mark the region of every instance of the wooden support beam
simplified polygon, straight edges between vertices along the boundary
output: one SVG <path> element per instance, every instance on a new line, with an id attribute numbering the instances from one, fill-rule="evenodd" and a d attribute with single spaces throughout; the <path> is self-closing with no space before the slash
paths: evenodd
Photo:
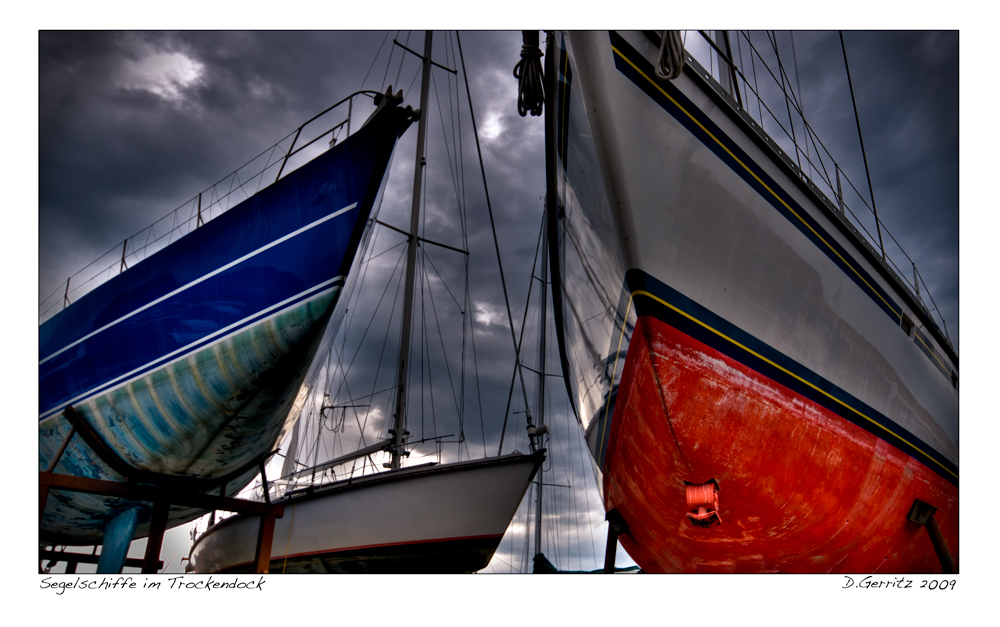
<path id="1" fill-rule="evenodd" d="M 255 515 L 283 516 L 284 504 L 269 504 L 176 489 L 93 479 L 53 473 L 39 472 L 40 489 L 58 489 L 125 498 L 155 503 L 159 501 L 207 510 L 217 509 Z"/>
<path id="2" fill-rule="evenodd" d="M 135 469 L 117 455 L 91 427 L 81 415 L 71 406 L 67 406 L 63 412 L 63 414 L 73 427 L 75 432 L 79 432 L 85 443 L 110 467 L 115 471 L 126 477 L 132 477 L 135 473 Z"/>
<path id="3" fill-rule="evenodd" d="M 39 490 L 40 490 L 39 497 L 39 524 L 42 521 L 49 491 L 49 486 L 45 484 L 40 483 Z"/>
<path id="4" fill-rule="evenodd" d="M 54 472 L 57 465 L 76 431 L 76 426 L 71 421 L 70 429 L 67 433 L 55 455 L 53 457 L 47 469 L 47 472 Z"/>
<path id="5" fill-rule="evenodd" d="M 266 461 L 262 460 L 259 465 L 259 470 L 261 477 L 263 494 L 265 503 L 269 504 L 270 506 L 271 502 L 269 496 L 269 487 L 266 475 L 265 468 L 265 462 Z"/>
<path id="6" fill-rule="evenodd" d="M 99 557 L 96 553 L 90 554 L 84 554 L 65 551 L 59 551 L 39 550 L 39 561 L 47 560 L 67 563 L 66 573 L 75 572 L 76 565 L 80 563 L 89 564 L 97 564 L 99 561 Z M 141 568 L 143 564 L 143 560 L 138 558 L 126 558 L 124 566 L 132 568 Z M 161 560 L 156 562 L 155 566 L 157 570 L 163 568 L 164 564 Z M 74 570 L 69 570 L 71 566 Z"/>
<path id="7" fill-rule="evenodd" d="M 614 526 L 609 524 L 608 529 L 604 568 L 603 572 L 609 574 L 614 573 L 615 562 L 616 558 L 617 540 L 618 535 L 614 528 Z"/>
<path id="8" fill-rule="evenodd" d="M 628 525 L 617 509 L 612 509 L 606 513 L 606 519 L 609 523 L 608 538 L 606 547 L 606 551 L 604 573 L 615 573 L 615 562 L 617 546 L 617 541 L 620 534 L 628 533 Z"/>
<path id="9" fill-rule="evenodd" d="M 255 573 L 264 574 L 268 574 L 273 539 L 273 535 L 275 523 L 275 517 L 266 515 L 260 517 L 256 550 L 255 555 Z"/>
<path id="10" fill-rule="evenodd" d="M 162 545 L 163 537 L 166 527 L 169 510 L 169 503 L 165 501 L 158 501 L 154 505 L 152 518 L 148 535 L 146 548 L 142 565 L 142 574 L 155 574 L 158 570 L 157 563 L 163 563 L 159 561 L 159 556 Z"/>
<path id="11" fill-rule="evenodd" d="M 90 448 L 111 468 L 131 481 L 164 487 L 185 490 L 189 492 L 200 492 L 221 483 L 225 483 L 242 475 L 262 462 L 266 462 L 272 452 L 260 459 L 252 460 L 224 476 L 211 479 L 202 479 L 172 475 L 142 470 L 133 467 L 120 457 L 98 432 L 91 428 L 90 424 L 71 406 L 67 406 L 63 413 Z"/>

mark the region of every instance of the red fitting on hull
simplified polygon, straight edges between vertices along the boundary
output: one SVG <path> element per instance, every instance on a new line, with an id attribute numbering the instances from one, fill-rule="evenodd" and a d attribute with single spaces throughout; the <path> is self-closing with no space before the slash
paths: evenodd
<path id="1" fill-rule="evenodd" d="M 701 484 L 686 484 L 686 496 L 688 511 L 687 516 L 695 526 L 710 527 L 721 523 L 721 518 L 718 513 L 719 506 L 718 495 L 719 490 L 717 482 L 713 479 Z"/>

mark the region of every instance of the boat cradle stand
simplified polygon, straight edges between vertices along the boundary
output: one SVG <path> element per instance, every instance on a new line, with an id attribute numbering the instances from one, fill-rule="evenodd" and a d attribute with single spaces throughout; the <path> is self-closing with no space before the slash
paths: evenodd
<path id="1" fill-rule="evenodd" d="M 908 513 L 907 519 L 911 522 L 926 528 L 936 554 L 941 564 L 943 574 L 956 574 L 958 571 L 941 531 L 934 516 L 937 508 L 916 498 Z"/>
<path id="2" fill-rule="evenodd" d="M 616 508 L 606 512 L 606 520 L 609 524 L 605 556 L 604 573 L 611 574 L 615 572 L 615 564 L 618 536 L 622 534 L 628 533 L 628 525 Z"/>
<path id="3" fill-rule="evenodd" d="M 155 573 L 162 565 L 159 556 L 170 504 L 212 510 L 222 510 L 261 516 L 255 555 L 255 573 L 268 573 L 275 519 L 283 516 L 285 506 L 269 503 L 265 478 L 265 503 L 223 496 L 226 482 L 258 466 L 263 477 L 264 466 L 270 454 L 249 463 L 223 477 L 208 480 L 173 476 L 136 469 L 120 458 L 72 407 L 68 406 L 62 414 L 71 423 L 71 428 L 46 471 L 39 471 L 39 522 L 41 523 L 50 489 L 74 491 L 153 503 L 153 510 L 145 554 L 141 563 L 142 573 Z M 126 482 L 110 481 L 53 473 L 55 468 L 69 442 L 78 432 L 88 446 L 111 468 L 126 477 Z M 95 563 L 98 556 L 48 551 L 40 551 L 40 558 L 67 562 L 74 570 L 77 562 Z M 124 565 L 135 566 L 135 560 L 122 559 L 114 570 L 119 573 Z M 204 493 L 211 488 L 218 488 L 220 496 Z"/>

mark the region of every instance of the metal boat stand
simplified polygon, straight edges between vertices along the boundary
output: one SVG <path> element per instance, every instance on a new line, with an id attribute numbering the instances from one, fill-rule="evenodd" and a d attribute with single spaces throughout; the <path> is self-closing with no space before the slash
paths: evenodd
<path id="1" fill-rule="evenodd" d="M 283 516 L 285 506 L 272 504 L 266 495 L 267 487 L 265 478 L 265 503 L 204 493 L 210 489 L 223 488 L 227 482 L 258 465 L 262 473 L 269 454 L 222 477 L 209 480 L 173 476 L 136 469 L 120 458 L 72 407 L 68 406 L 63 413 L 72 427 L 46 471 L 39 472 L 39 523 L 43 517 L 49 489 L 74 491 L 152 503 L 153 509 L 145 554 L 141 564 L 142 573 L 155 573 L 162 565 L 159 554 L 171 504 L 214 511 L 219 509 L 261 517 L 255 556 L 255 573 L 267 573 L 269 564 L 275 519 Z M 111 468 L 126 477 L 125 482 L 109 481 L 55 473 L 54 469 L 70 441 L 78 432 L 88 446 Z M 98 563 L 98 556 L 42 550 L 39 558 L 67 562 L 67 573 L 79 563 Z M 122 565 L 136 566 L 135 560 L 125 558 Z"/>
<path id="2" fill-rule="evenodd" d="M 616 508 L 606 512 L 606 519 L 609 524 L 605 557 L 604 572 L 610 574 L 615 573 L 615 563 L 618 538 L 621 534 L 628 533 L 628 525 Z"/>
<path id="3" fill-rule="evenodd" d="M 942 567 L 942 572 L 946 574 L 958 574 L 957 567 L 948 548 L 943 535 L 934 516 L 936 508 L 916 498 L 907 516 L 909 521 L 926 528 L 934 549 Z"/>

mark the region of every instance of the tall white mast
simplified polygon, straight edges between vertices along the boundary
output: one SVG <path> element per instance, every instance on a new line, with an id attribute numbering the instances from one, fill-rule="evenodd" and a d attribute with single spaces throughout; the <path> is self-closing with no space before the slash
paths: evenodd
<path id="1" fill-rule="evenodd" d="M 403 311 L 396 405 L 394 417 L 393 441 L 390 466 L 391 470 L 399 470 L 406 435 L 405 424 L 406 388 L 409 360 L 417 245 L 419 221 L 421 188 L 423 168 L 426 163 L 424 152 L 426 123 L 425 122 L 431 64 L 432 31 L 426 31 L 423 60 L 421 90 L 412 200 L 412 204 L 407 255 L 406 282 Z"/>

